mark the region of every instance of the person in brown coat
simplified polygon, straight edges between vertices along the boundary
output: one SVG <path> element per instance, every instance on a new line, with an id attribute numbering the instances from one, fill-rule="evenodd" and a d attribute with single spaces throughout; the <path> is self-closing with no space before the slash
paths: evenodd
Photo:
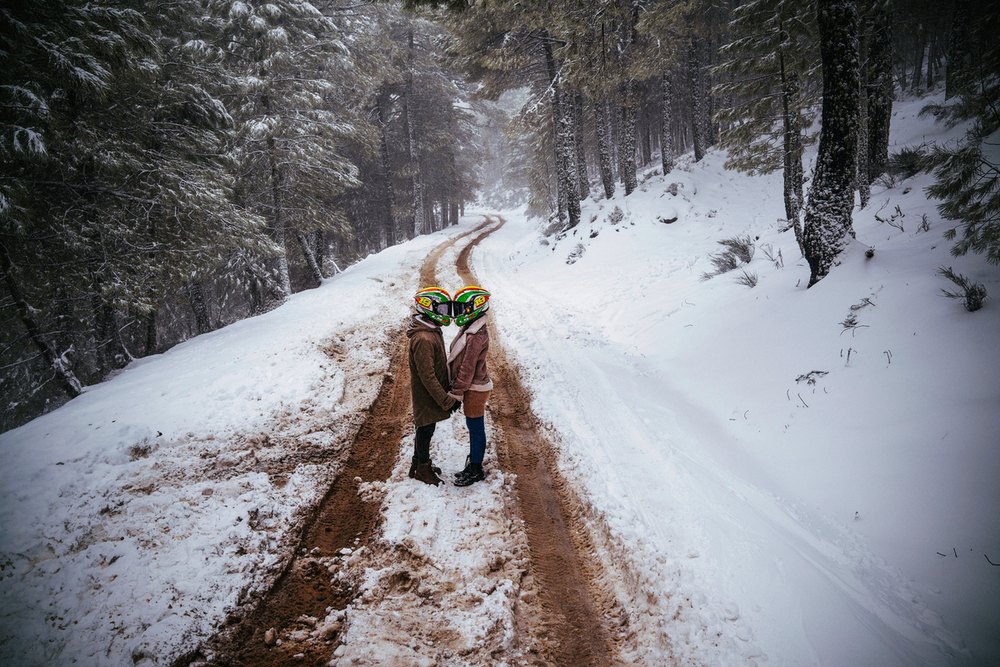
<path id="1" fill-rule="evenodd" d="M 448 361 L 451 384 L 448 396 L 462 401 L 470 438 L 470 452 L 466 468 L 456 475 L 455 486 L 466 486 L 485 479 L 485 473 L 482 465 L 486 447 L 485 422 L 485 407 L 493 386 L 487 366 L 489 348 L 488 317 L 490 292 L 476 286 L 467 286 L 457 292 L 452 303 L 452 314 L 456 323 L 462 327 L 451 344 Z"/>
<path id="2" fill-rule="evenodd" d="M 416 311 L 412 316 L 406 332 L 409 342 L 409 364 L 411 379 L 411 396 L 413 417 L 416 430 L 414 451 L 409 476 L 428 484 L 439 485 L 442 481 L 438 476 L 441 471 L 432 464 L 429 447 L 437 422 L 445 420 L 461 405 L 461 401 L 448 395 L 449 374 L 441 325 L 448 325 L 450 321 L 450 295 L 445 290 L 435 287 L 420 289 L 414 296 Z"/>

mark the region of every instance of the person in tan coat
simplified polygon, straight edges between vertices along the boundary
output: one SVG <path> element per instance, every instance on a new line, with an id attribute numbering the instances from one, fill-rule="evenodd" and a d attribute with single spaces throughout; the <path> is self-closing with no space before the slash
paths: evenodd
<path id="1" fill-rule="evenodd" d="M 456 474 L 455 486 L 466 486 L 485 479 L 485 472 L 482 465 L 486 447 L 485 422 L 485 407 L 493 387 L 487 365 L 489 347 L 488 314 L 490 293 L 478 286 L 467 286 L 457 292 L 452 303 L 451 311 L 456 324 L 462 327 L 451 344 L 448 363 L 451 384 L 448 396 L 462 402 L 470 439 L 470 452 L 465 469 Z"/>
<path id="2" fill-rule="evenodd" d="M 445 420 L 461 405 L 461 401 L 447 394 L 450 384 L 446 353 L 441 326 L 450 324 L 450 296 L 447 291 L 436 287 L 420 289 L 414 296 L 416 312 L 412 316 L 406 332 L 409 342 L 409 366 L 411 378 L 411 396 L 413 417 L 416 430 L 414 450 L 409 476 L 425 483 L 437 486 L 441 483 L 440 468 L 433 466 L 430 455 L 430 443 L 437 422 Z"/>

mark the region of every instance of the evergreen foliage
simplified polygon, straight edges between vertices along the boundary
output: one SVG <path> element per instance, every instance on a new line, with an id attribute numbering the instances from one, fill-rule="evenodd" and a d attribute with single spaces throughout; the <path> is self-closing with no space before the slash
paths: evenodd
<path id="1" fill-rule="evenodd" d="M 803 148 L 815 140 L 815 133 L 810 131 L 819 94 L 820 57 L 816 35 L 815 12 L 811 4 L 798 0 L 755 0 L 734 8 L 729 26 L 734 38 L 720 51 L 724 61 L 713 71 L 721 80 L 714 88 L 715 94 L 732 102 L 715 113 L 715 119 L 722 125 L 718 145 L 729 150 L 726 167 L 754 174 L 784 170 L 784 194 L 786 219 L 797 224 L 803 200 Z"/>
<path id="2" fill-rule="evenodd" d="M 385 24 L 400 15 L 398 7 L 329 2 L 321 10 L 303 1 L 180 0 L 167 4 L 141 0 L 47 0 L 0 7 L 0 270 L 0 428 L 7 429 L 57 405 L 136 357 L 161 351 L 186 338 L 270 307 L 291 291 L 316 283 L 331 267 L 382 247 L 384 227 L 372 234 L 365 226 L 387 183 L 405 170 L 398 160 L 388 163 L 388 172 L 370 169 L 378 154 L 379 126 L 368 115 L 378 90 L 390 90 L 400 78 L 392 66 Z M 432 88 L 422 126 L 429 163 L 441 167 L 431 179 L 438 207 L 451 223 L 477 186 L 470 121 L 455 106 L 466 94 L 430 66 L 422 84 Z M 398 138 L 399 117 L 389 111 L 385 136 Z M 427 41 L 430 51 L 441 52 L 437 37 Z M 369 198 L 348 196 L 362 192 L 362 173 Z M 398 157 L 398 144 L 386 152 Z"/>
<path id="3" fill-rule="evenodd" d="M 970 251 L 985 255 L 989 263 L 1000 264 L 1000 151 L 996 148 L 1000 142 L 1000 47 L 996 39 L 1000 26 L 1000 9 L 989 3 L 969 4 L 968 10 L 976 12 L 969 19 L 966 47 L 967 57 L 957 63 L 951 85 L 958 92 L 956 97 L 942 105 L 930 105 L 923 110 L 950 124 L 969 122 L 969 128 L 961 141 L 945 145 L 934 145 L 920 161 L 921 166 L 935 176 L 936 182 L 927 189 L 928 196 L 942 201 L 937 208 L 945 219 L 956 221 L 958 225 L 946 232 L 946 238 L 957 241 L 952 248 L 952 255 L 961 256 Z"/>

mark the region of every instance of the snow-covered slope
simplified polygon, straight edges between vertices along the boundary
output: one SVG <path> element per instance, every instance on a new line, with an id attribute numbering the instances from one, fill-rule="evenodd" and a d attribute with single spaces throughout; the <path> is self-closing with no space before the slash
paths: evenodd
<path id="1" fill-rule="evenodd" d="M 974 314 L 940 292 L 955 287 L 935 272 L 948 265 L 1000 296 L 1000 270 L 977 256 L 952 258 L 942 234 L 949 226 L 922 193 L 929 177 L 919 176 L 890 189 L 875 185 L 870 205 L 853 216 L 857 238 L 828 277 L 806 290 L 809 272 L 790 231 L 782 233 L 781 175 L 751 178 L 722 170 L 723 155 L 712 152 L 698 165 L 685 158 L 669 176 L 650 175 L 632 196 L 584 203 L 582 224 L 562 239 L 544 239 L 517 215 L 472 256 L 482 281 L 495 295 L 494 317 L 507 347 L 515 351 L 535 392 L 535 407 L 561 445 L 562 463 L 601 529 L 613 535 L 633 558 L 624 569 L 659 597 L 653 612 L 689 606 L 697 613 L 664 624 L 664 646 L 689 644 L 691 656 L 717 665 L 722 656 L 768 656 L 771 664 L 871 665 L 1000 664 L 1000 570 L 989 563 L 1000 563 L 1000 428 L 1000 310 L 994 300 Z M 703 281 L 720 240 L 747 235 L 755 239 L 756 253 L 748 266 Z M 938 129 L 915 117 L 923 101 L 896 105 L 892 150 L 922 142 Z M 722 629 L 714 657 L 687 639 L 713 625 Z M 656 664 L 654 645 L 638 663 Z M 755 288 L 738 282 L 748 274 L 757 277 Z"/>

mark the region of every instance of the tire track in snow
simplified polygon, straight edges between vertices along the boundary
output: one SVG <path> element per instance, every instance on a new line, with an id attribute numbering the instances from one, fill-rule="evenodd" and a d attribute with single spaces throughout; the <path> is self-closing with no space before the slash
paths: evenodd
<path id="1" fill-rule="evenodd" d="M 491 372 L 495 380 L 489 406 L 491 417 L 503 432 L 503 442 L 497 444 L 497 454 L 503 468 L 517 475 L 516 487 L 518 503 L 528 537 L 532 572 L 537 582 L 539 604 L 529 612 L 528 624 L 541 642 L 547 658 L 557 665 L 579 667 L 611 665 L 613 660 L 609 636 L 591 592 L 588 555 L 591 550 L 584 540 L 585 532 L 573 526 L 574 516 L 562 491 L 563 483 L 554 465 L 549 445 L 539 433 L 537 420 L 530 410 L 530 396 L 504 350 L 495 344 L 491 352 Z M 460 252 L 456 264 L 459 275 L 467 284 L 479 284 L 469 266 L 469 256 L 478 243 L 501 227 L 505 222 L 499 218 L 499 224 L 480 234 Z M 491 337 L 494 342 L 499 340 L 491 322 Z"/>
<path id="2" fill-rule="evenodd" d="M 339 627 L 335 621 L 318 629 L 323 641 L 315 641 L 317 620 L 327 616 L 330 610 L 344 610 L 357 594 L 348 584 L 340 585 L 329 576 L 341 551 L 371 544 L 381 518 L 380 505 L 360 493 L 363 484 L 386 481 L 393 470 L 399 443 L 410 420 L 408 413 L 410 400 L 407 340 L 401 327 L 389 337 L 395 341 L 388 373 L 384 376 L 381 388 L 353 442 L 347 461 L 313 516 L 304 527 L 301 543 L 294 556 L 271 588 L 242 619 L 230 618 L 232 626 L 212 638 L 204 648 L 213 655 L 211 664 L 227 667 L 323 666 L 330 660 Z M 478 230 L 482 226 L 439 244 L 424 260 L 421 270 L 422 284 L 434 284 L 437 263 L 442 254 L 460 240 Z M 172 667 L 186 667 L 204 659 L 204 650 L 199 650 L 175 660 Z M 301 640 L 279 642 L 283 632 Z"/>

